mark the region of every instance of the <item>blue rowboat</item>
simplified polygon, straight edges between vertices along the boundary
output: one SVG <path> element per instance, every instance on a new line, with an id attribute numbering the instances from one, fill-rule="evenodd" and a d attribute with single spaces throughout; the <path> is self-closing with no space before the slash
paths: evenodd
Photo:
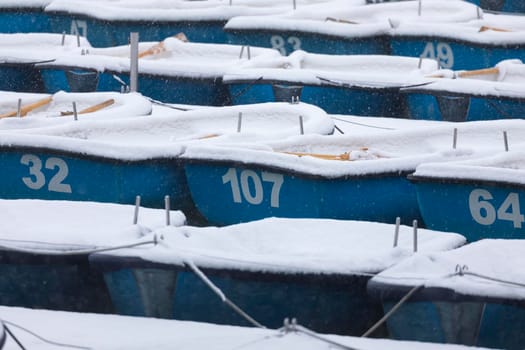
<path id="1" fill-rule="evenodd" d="M 89 269 L 88 254 L 95 250 L 133 241 L 150 231 L 165 225 L 167 216 L 164 210 L 143 208 L 138 212 L 137 225 L 133 223 L 134 208 L 130 205 L 120 205 L 107 203 L 29 200 L 0 200 L 2 228 L 0 238 L 0 270 L 3 277 L 0 283 L 0 300 L 2 305 L 88 312 L 112 312 L 112 307 L 110 298 L 101 274 Z M 182 225 L 186 221 L 182 212 L 170 212 L 170 225 Z"/>
<path id="2" fill-rule="evenodd" d="M 52 61 L 55 57 L 69 50 L 73 50 L 77 45 L 82 45 L 87 44 L 85 40 L 79 38 L 78 44 L 76 38 L 69 36 L 56 34 L 38 33 L 29 33 L 27 34 L 0 34 L 0 44 L 2 48 L 0 55 L 0 90 L 16 91 L 21 92 L 45 92 L 45 86 L 39 71 L 35 66 L 39 63 Z"/>
<path id="3" fill-rule="evenodd" d="M 479 6 L 485 10 L 497 12 L 506 12 L 525 13 L 525 5 L 522 1 L 518 0 L 467 0 Z"/>
<path id="4" fill-rule="evenodd" d="M 49 18 L 44 11 L 45 6 L 51 2 L 51 0 L 37 0 L 33 1 L 4 1 L 0 6 L 0 33 L 19 33 L 42 32 L 50 32 Z"/>
<path id="5" fill-rule="evenodd" d="M 411 119 L 422 119 L 452 121 L 463 121 L 524 118 L 525 91 L 522 87 L 525 67 L 520 60 L 507 60 L 500 63 L 494 67 L 467 71 L 450 71 L 444 70 L 429 76 L 437 78 L 431 83 L 426 85 L 402 89 L 401 93 L 406 94 L 408 114 Z"/>
<path id="6" fill-rule="evenodd" d="M 525 42 L 523 34 L 525 29 L 525 21 L 523 16 L 513 15 L 497 15 L 480 12 L 480 18 L 464 23 L 452 23 L 446 26 L 434 23 L 402 23 L 390 32 L 391 54 L 429 58 L 437 60 L 442 68 L 458 70 L 495 66 L 498 62 L 508 59 L 525 59 Z"/>
<path id="7" fill-rule="evenodd" d="M 387 325 L 390 336 L 394 339 L 412 340 L 506 349 L 522 349 L 525 345 L 525 336 L 522 331 L 525 320 L 525 296 L 524 289 L 525 277 L 522 271 L 515 268 L 523 263 L 525 240 L 499 240 L 485 239 L 450 251 L 414 256 L 378 274 L 369 281 L 368 289 L 371 296 L 381 300 L 385 311 L 391 310 L 396 303 L 412 289 L 419 287 L 387 320 Z"/>
<path id="8" fill-rule="evenodd" d="M 422 164 L 410 178 L 416 184 L 418 200 L 423 218 L 427 226 L 434 229 L 459 232 L 465 235 L 469 241 L 473 241 L 485 238 L 525 238 L 525 231 L 522 227 L 525 220 L 519 203 L 525 199 L 525 193 L 523 181 L 523 170 L 520 161 L 523 154 L 519 152 L 510 152 L 471 161 L 455 162 L 448 164 Z"/>
<path id="9" fill-rule="evenodd" d="M 125 146 L 99 142 L 92 142 L 69 138 L 47 136 L 15 134 L 4 134 L 0 148 L 0 162 L 5 170 L 3 183 L 0 189 L 1 197 L 8 199 L 29 198 L 63 200 L 75 200 L 126 203 L 133 203 L 137 194 L 143 197 L 142 203 L 149 207 L 164 207 L 164 196 L 170 195 L 174 208 L 182 208 L 190 204 L 190 200 L 184 187 L 185 181 L 183 169 L 178 164 L 177 156 L 181 153 L 180 146 L 167 149 Z"/>
<path id="10" fill-rule="evenodd" d="M 436 62 L 431 60 L 421 60 L 411 57 L 398 57 L 382 55 L 335 55 L 313 54 L 302 51 L 296 51 L 286 57 L 270 57 L 247 62 L 242 66 L 227 73 L 223 78 L 223 82 L 228 86 L 233 104 L 241 104 L 274 101 L 283 101 L 292 102 L 298 100 L 317 105 L 329 113 L 371 116 L 400 117 L 406 115 L 404 96 L 398 92 L 403 88 L 421 86 L 432 80 L 423 78 L 425 74 L 429 74 L 437 69 Z"/>
<path id="11" fill-rule="evenodd" d="M 451 152 L 439 152 L 451 149 L 451 143 L 443 144 L 443 139 L 450 140 L 452 133 L 451 125 L 442 128 L 396 132 L 381 133 L 374 136 L 300 136 L 281 142 L 269 142 L 259 146 L 239 145 L 217 145 L 213 148 L 202 144 L 188 145 L 183 155 L 185 171 L 192 198 L 198 210 L 211 224 L 224 225 L 249 221 L 272 216 L 326 218 L 377 221 L 391 223 L 399 216 L 406 224 L 415 219 L 421 220 L 414 186 L 405 178 L 420 163 L 434 159 L 441 161 L 470 155 L 471 151 Z"/>
<path id="12" fill-rule="evenodd" d="M 89 259 L 93 268 L 102 270 L 116 310 L 120 314 L 178 319 L 237 325 L 252 325 L 237 314 L 216 295 L 214 291 L 226 297 L 262 325 L 272 328 L 280 327 L 285 317 L 295 317 L 300 324 L 319 332 L 357 335 L 364 332 L 382 315 L 377 312 L 377 305 L 367 302 L 366 283 L 372 275 L 413 254 L 412 245 L 412 228 L 404 226 L 400 227 L 399 246 L 392 248 L 395 225 L 363 222 L 305 219 L 282 219 L 272 218 L 222 228 L 210 227 L 200 228 L 187 226 L 176 229 L 162 229 L 153 232 L 162 239 L 157 246 L 145 249 L 128 249 L 115 252 L 92 254 Z M 454 248 L 464 243 L 464 238 L 460 235 L 422 230 L 421 237 L 423 251 L 440 251 Z M 207 281 L 202 280 L 199 270 L 207 276 Z M 215 286 L 210 289 L 210 281 Z"/>
<path id="13" fill-rule="evenodd" d="M 95 2 L 83 0 L 69 1 L 56 0 L 46 7 L 46 13 L 49 17 L 51 27 L 54 32 L 65 32 L 86 37 L 94 46 L 105 47 L 128 44 L 129 32 L 138 32 L 143 40 L 150 41 L 161 40 L 166 37 L 182 32 L 192 41 L 211 43 L 227 43 L 226 35 L 222 30 L 227 20 L 234 16 L 243 15 L 260 15 L 277 13 L 292 7 L 291 3 L 281 4 L 276 1 L 265 1 L 257 3 L 239 0 L 231 2 L 215 1 L 198 2 L 188 1 L 176 1 L 168 3 L 164 1 L 150 1 L 146 3 L 139 1 L 130 1 L 118 3 L 112 2 Z"/>
<path id="14" fill-rule="evenodd" d="M 461 22 L 476 18 L 476 6 L 463 2 L 425 1 L 423 15 L 418 17 L 419 1 L 405 1 L 392 3 L 363 5 L 364 1 L 348 1 L 341 0 L 325 4 L 318 4 L 307 6 L 285 14 L 274 16 L 240 16 L 229 19 L 224 28 L 231 43 L 246 45 L 254 45 L 264 47 L 271 47 L 278 50 L 285 55 L 297 50 L 328 54 L 390 54 L 389 36 L 392 26 L 397 25 L 399 20 L 406 21 L 410 23 L 439 21 L 444 23 Z"/>
<path id="15" fill-rule="evenodd" d="M 165 102 L 221 106 L 230 103 L 227 89 L 222 83 L 222 76 L 228 70 L 246 61 L 262 56 L 279 56 L 275 50 L 256 48 L 246 49 L 240 46 L 213 44 L 200 44 L 184 42 L 176 38 L 168 38 L 160 42 L 144 42 L 139 45 L 139 72 L 138 85 L 141 92 L 151 98 Z M 39 65 L 42 76 L 47 92 L 53 93 L 60 90 L 76 92 L 97 91 L 120 91 L 129 85 L 130 64 L 129 59 L 130 51 L 129 46 L 119 46 L 100 49 L 87 48 L 74 54 L 68 54 L 58 57 L 52 62 Z"/>
<path id="16" fill-rule="evenodd" d="M 126 94 L 107 92 L 83 93 L 73 93 L 59 92 L 53 95 L 45 94 L 23 93 L 0 91 L 0 130 L 6 130 L 36 128 L 71 123 L 75 122 L 74 118 L 73 103 L 77 110 L 77 119 L 102 120 L 110 119 L 127 118 L 135 116 L 146 116 L 152 114 L 152 104 L 150 100 L 138 93 L 130 93 Z M 18 103 L 20 99 L 20 115 L 18 115 Z"/>

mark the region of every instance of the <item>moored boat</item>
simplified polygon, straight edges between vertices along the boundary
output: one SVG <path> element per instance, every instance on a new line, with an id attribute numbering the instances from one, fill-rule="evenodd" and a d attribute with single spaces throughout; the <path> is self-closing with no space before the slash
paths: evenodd
<path id="1" fill-rule="evenodd" d="M 525 230 L 522 226 L 525 220 L 520 203 L 525 197 L 523 178 L 525 170 L 523 164 L 523 153 L 516 150 L 507 152 L 503 151 L 480 159 L 442 164 L 421 164 L 410 178 L 415 183 L 421 213 L 427 226 L 439 230 L 451 230 L 464 234 L 470 242 L 485 238 L 525 238 Z M 512 131 L 509 131 L 510 140 L 514 140 Z M 511 149 L 517 146 L 510 144 Z M 502 135 L 502 148 L 504 148 Z"/>
<path id="2" fill-rule="evenodd" d="M 519 60 L 512 60 L 501 61 L 494 67 L 471 70 L 461 70 L 457 71 L 441 70 L 426 77 L 433 80 L 430 84 L 402 89 L 401 93 L 406 95 L 408 115 L 413 119 L 421 119 L 455 121 L 466 121 L 500 119 L 524 118 L 525 91 L 522 87 L 525 76 L 525 65 Z"/>
<path id="3" fill-rule="evenodd" d="M 522 1 L 518 0 L 467 0 L 479 6 L 485 10 L 497 12 L 508 12 L 525 13 L 525 5 Z"/>
<path id="4" fill-rule="evenodd" d="M 525 247 L 525 240 L 499 240 L 487 239 L 465 245 L 457 249 L 444 252 L 416 255 L 378 274 L 369 281 L 368 288 L 369 293 L 382 301 L 385 312 L 391 310 L 396 311 L 387 318 L 387 325 L 391 338 L 398 339 L 459 344 L 494 348 L 513 349 L 522 349 L 525 343 L 523 328 L 525 321 L 525 277 L 522 271 L 515 266 L 522 266 Z M 402 297 L 407 297 L 404 302 L 399 303 Z"/>
<path id="5" fill-rule="evenodd" d="M 45 6 L 49 4 L 52 0 L 15 0 L 17 1 L 5 0 L 0 5 L 0 33 L 13 33 L 46 32 L 50 32 L 49 17 L 44 13 Z"/>
<path id="6" fill-rule="evenodd" d="M 220 228 L 212 227 L 201 228 L 186 226 L 179 229 L 161 229 L 154 232 L 162 240 L 153 248 L 135 248 L 90 255 L 90 263 L 93 268 L 102 270 L 116 310 L 119 314 L 169 318 L 237 325 L 255 325 L 230 308 L 231 302 L 264 327 L 278 328 L 285 317 L 296 318 L 301 324 L 318 332 L 360 335 L 381 317 L 376 304 L 369 303 L 366 296 L 366 283 L 372 275 L 414 253 L 413 228 L 401 225 L 398 232 L 398 245 L 394 247 L 395 225 L 368 222 L 302 219 L 285 219 L 271 218 L 263 220 Z M 464 238 L 458 234 L 419 230 L 418 251 L 440 251 L 454 248 L 464 243 Z"/>
<path id="7" fill-rule="evenodd" d="M 223 83 L 228 87 L 233 104 L 239 104 L 274 101 L 286 101 L 291 102 L 299 100 L 317 105 L 329 113 L 371 116 L 402 117 L 406 114 L 405 96 L 399 93 L 402 88 L 424 85 L 433 80 L 423 78 L 438 69 L 435 61 L 406 57 L 379 55 L 334 55 L 314 54 L 301 51 L 296 51 L 288 56 L 254 60 L 228 72 L 223 78 Z"/>
<path id="8" fill-rule="evenodd" d="M 143 235 L 166 224 L 165 210 L 141 208 L 134 224 L 134 207 L 130 205 L 121 205 L 105 203 L 31 200 L 2 200 L 0 204 L 2 221 L 0 239 L 0 270 L 3 277 L 0 283 L 0 301 L 2 305 L 90 312 L 112 312 L 112 306 L 108 292 L 104 284 L 102 275 L 90 270 L 88 262 L 88 254 L 101 248 L 105 248 L 137 241 Z M 172 225 L 183 225 L 186 217 L 180 212 L 170 212 Z"/>

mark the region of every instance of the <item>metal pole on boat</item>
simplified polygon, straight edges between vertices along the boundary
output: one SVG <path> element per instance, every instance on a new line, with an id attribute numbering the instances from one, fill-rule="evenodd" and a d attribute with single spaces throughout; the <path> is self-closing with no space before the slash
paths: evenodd
<path id="1" fill-rule="evenodd" d="M 138 217 L 140 205 L 141 197 L 140 195 L 137 195 L 135 201 L 135 205 L 134 214 L 133 223 L 135 226 L 138 222 Z"/>
<path id="2" fill-rule="evenodd" d="M 239 54 L 239 59 L 241 59 L 242 58 L 245 46 L 243 44 L 241 47 L 240 56 Z"/>
<path id="3" fill-rule="evenodd" d="M 130 35 L 130 92 L 138 92 L 138 54 L 139 32 L 131 32 Z"/>
<path id="4" fill-rule="evenodd" d="M 251 46 L 247 45 L 247 52 L 248 60 L 251 60 L 251 56 L 250 47 Z"/>
<path id="5" fill-rule="evenodd" d="M 422 10 L 422 4 L 421 0 L 419 0 L 418 3 L 418 16 L 421 16 Z"/>
<path id="6" fill-rule="evenodd" d="M 418 231 L 417 233 L 418 227 L 418 222 L 417 220 L 413 220 L 413 249 L 414 253 L 418 251 Z"/>
<path id="7" fill-rule="evenodd" d="M 397 247 L 398 243 L 399 234 L 400 222 L 400 217 L 396 217 L 395 225 L 395 229 L 394 238 L 393 247 Z"/>
<path id="8" fill-rule="evenodd" d="M 78 119 L 77 109 L 76 106 L 76 102 L 73 101 L 72 103 L 73 109 L 74 120 L 77 121 Z"/>
<path id="9" fill-rule="evenodd" d="M 508 152 L 509 150 L 508 141 L 507 132 L 505 131 L 503 131 L 503 135 L 504 141 L 505 151 Z"/>
<path id="10" fill-rule="evenodd" d="M 20 118 L 21 116 L 21 111 L 22 99 L 20 98 L 18 99 L 17 110 L 17 118 Z"/>
<path id="11" fill-rule="evenodd" d="M 239 112 L 238 117 L 237 129 L 237 133 L 240 133 L 241 132 L 242 120 L 242 112 Z"/>
<path id="12" fill-rule="evenodd" d="M 423 57 L 421 55 L 419 58 L 418 65 L 418 69 L 421 69 Z"/>
<path id="13" fill-rule="evenodd" d="M 166 195 L 164 199 L 165 203 L 166 219 L 166 225 L 169 226 L 170 224 L 170 196 L 168 195 Z"/>
<path id="14" fill-rule="evenodd" d="M 457 128 L 454 128 L 453 137 L 453 149 L 456 149 L 457 143 Z"/>
<path id="15" fill-rule="evenodd" d="M 64 46 L 65 45 L 65 41 L 66 33 L 64 30 L 62 33 L 61 46 Z"/>
<path id="16" fill-rule="evenodd" d="M 76 37 L 77 39 L 77 47 L 80 47 L 80 34 L 78 33 L 78 29 L 77 31 Z"/>
<path id="17" fill-rule="evenodd" d="M 300 134 L 303 135 L 304 135 L 304 128 L 303 117 L 301 114 L 299 117 L 300 130 Z"/>
<path id="18" fill-rule="evenodd" d="M 293 8 L 295 11 L 296 7 L 296 0 L 293 0 Z"/>
<path id="19" fill-rule="evenodd" d="M 479 6 L 475 9 L 477 10 L 477 18 L 480 19 L 482 18 L 482 12 Z"/>

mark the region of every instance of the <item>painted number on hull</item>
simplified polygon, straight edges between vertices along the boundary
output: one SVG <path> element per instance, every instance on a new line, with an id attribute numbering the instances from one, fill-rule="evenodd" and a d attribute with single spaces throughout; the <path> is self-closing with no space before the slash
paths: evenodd
<path id="1" fill-rule="evenodd" d="M 62 182 L 68 177 L 69 170 L 66 162 L 62 159 L 54 157 L 50 157 L 45 161 L 44 168 L 50 170 L 57 170 L 48 183 L 48 190 L 52 192 L 72 193 L 71 186 Z M 43 162 L 39 157 L 31 154 L 26 154 L 21 157 L 20 162 L 22 164 L 28 166 L 29 176 L 21 178 L 23 182 L 29 189 L 38 190 L 44 187 L 46 183 L 46 179 L 45 175 L 42 171 Z"/>
<path id="2" fill-rule="evenodd" d="M 521 212 L 520 208 L 519 197 L 517 193 L 511 192 L 502 203 L 497 210 L 490 201 L 493 200 L 493 196 L 489 191 L 482 189 L 474 189 L 469 196 L 469 207 L 471 214 L 475 221 L 482 225 L 492 225 L 497 220 L 503 220 L 512 222 L 515 228 L 521 228 L 524 221 L 525 223 L 525 216 Z"/>
<path id="3" fill-rule="evenodd" d="M 270 39 L 271 44 L 273 49 L 275 49 L 279 51 L 282 55 L 286 55 L 287 53 L 285 46 L 287 44 L 291 45 L 293 50 L 293 51 L 302 49 L 301 48 L 301 40 L 295 36 L 291 36 L 287 38 L 286 39 L 279 35 L 273 35 Z"/>
<path id="4" fill-rule="evenodd" d="M 423 58 L 429 58 L 438 61 L 441 67 L 448 69 L 452 68 L 454 64 L 454 55 L 451 46 L 447 43 L 438 42 L 435 46 L 432 42 L 428 42 L 425 47 L 424 50 L 420 56 Z"/>
<path id="5" fill-rule="evenodd" d="M 267 182 L 272 184 L 272 187 L 270 197 L 270 203 L 271 207 L 279 207 L 280 190 L 284 180 L 282 174 L 277 174 L 262 171 L 260 177 L 257 172 L 248 169 L 240 171 L 240 176 L 235 168 L 230 168 L 222 177 L 223 184 L 230 184 L 232 192 L 233 200 L 236 203 L 242 203 L 243 199 L 250 204 L 254 205 L 258 205 L 262 203 L 265 196 L 263 186 L 263 182 Z"/>
<path id="6" fill-rule="evenodd" d="M 72 20 L 70 30 L 71 35 L 87 37 L 87 22 L 84 20 Z"/>

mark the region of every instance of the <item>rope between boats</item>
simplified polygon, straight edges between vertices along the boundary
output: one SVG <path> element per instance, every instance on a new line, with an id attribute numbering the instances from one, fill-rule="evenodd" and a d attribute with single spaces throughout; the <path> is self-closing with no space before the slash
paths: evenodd
<path id="1" fill-rule="evenodd" d="M 157 236 L 154 236 L 154 239 L 152 240 L 141 242 L 109 247 L 104 247 L 89 249 L 82 249 L 67 251 L 59 251 L 49 250 L 33 249 L 16 247 L 0 244 L 0 249 L 11 251 L 34 254 L 42 254 L 58 256 L 68 256 L 89 254 L 122 249 L 135 247 L 145 245 L 152 244 L 156 245 L 158 242 Z M 39 243 L 38 241 L 33 243 Z"/>
<path id="2" fill-rule="evenodd" d="M 21 330 L 25 332 L 46 343 L 57 346 L 64 347 L 79 349 L 86 350 L 90 350 L 90 347 L 81 346 L 70 344 L 56 342 L 45 338 L 31 331 L 30 330 L 10 321 L 2 320 L 3 323 L 8 324 Z M 20 342 L 8 328 L 8 327 L 4 325 L 6 331 L 22 349 L 26 349 Z"/>
<path id="3" fill-rule="evenodd" d="M 390 130 L 397 130 L 394 128 L 383 127 L 371 125 L 357 122 L 350 121 L 343 119 L 335 117 L 331 117 L 332 119 L 344 122 L 351 124 L 362 126 L 379 129 Z"/>
<path id="4" fill-rule="evenodd" d="M 298 324 L 297 323 L 296 319 L 292 319 L 290 323 L 288 319 L 285 319 L 284 326 L 278 330 L 286 334 L 293 332 L 301 333 L 316 339 L 327 343 L 345 350 L 357 350 L 357 349 L 341 343 L 334 341 L 322 336 L 311 330 L 305 327 Z"/>

